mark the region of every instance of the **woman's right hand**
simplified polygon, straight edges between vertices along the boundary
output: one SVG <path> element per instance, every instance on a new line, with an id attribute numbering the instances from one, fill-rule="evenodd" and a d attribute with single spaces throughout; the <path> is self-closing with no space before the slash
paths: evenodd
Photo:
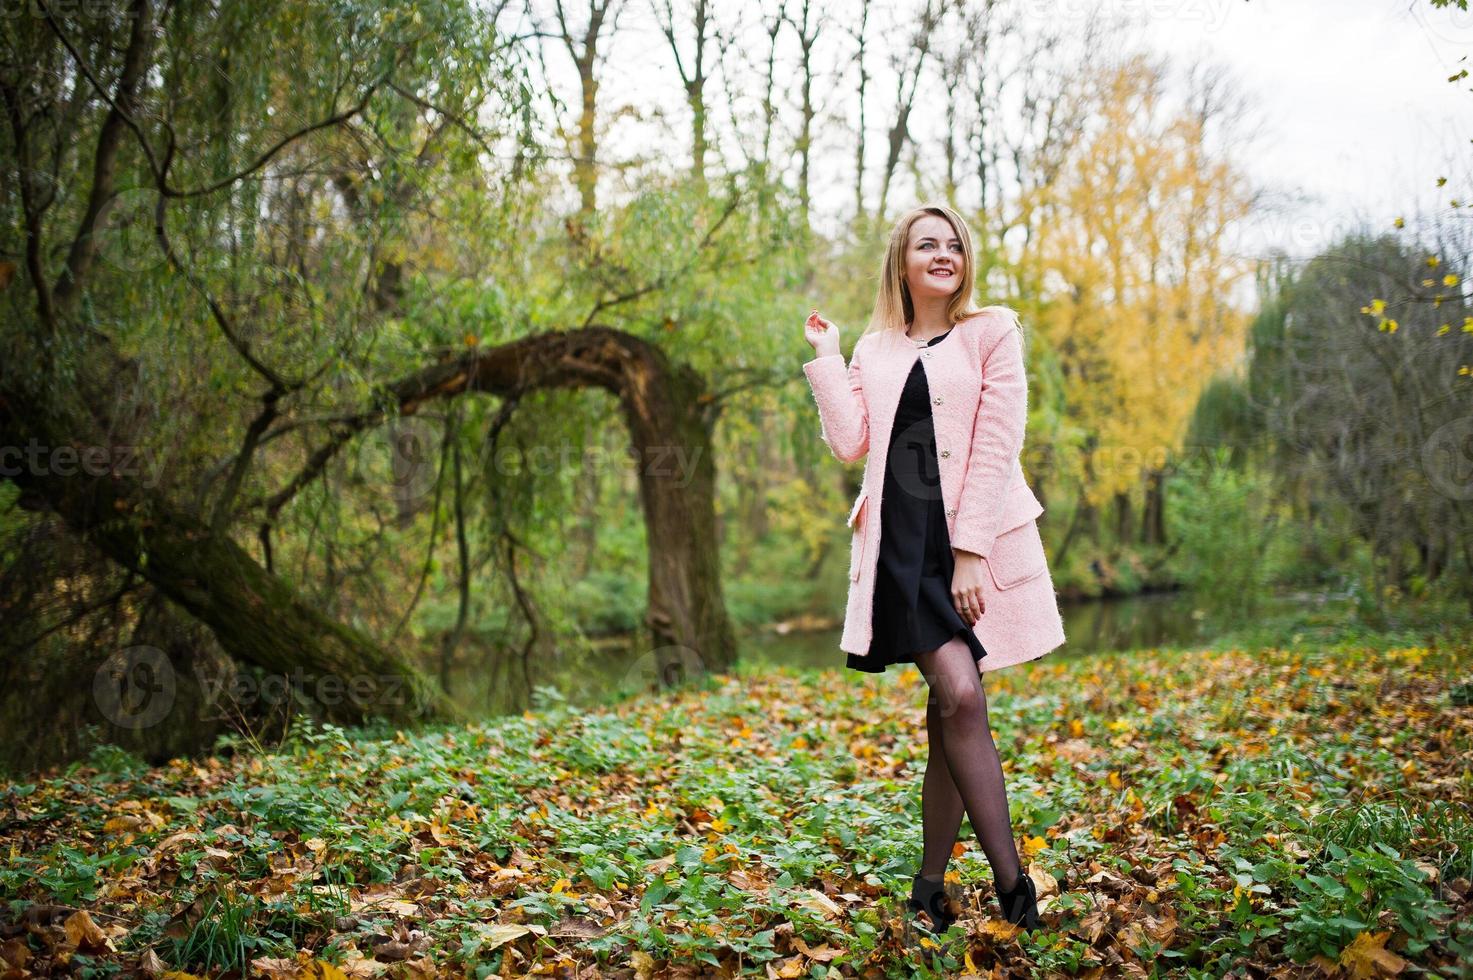
<path id="1" fill-rule="evenodd" d="M 833 354 L 841 354 L 839 339 L 839 331 L 836 325 L 821 317 L 815 309 L 805 322 L 805 339 L 813 347 L 816 356 L 825 356 Z"/>

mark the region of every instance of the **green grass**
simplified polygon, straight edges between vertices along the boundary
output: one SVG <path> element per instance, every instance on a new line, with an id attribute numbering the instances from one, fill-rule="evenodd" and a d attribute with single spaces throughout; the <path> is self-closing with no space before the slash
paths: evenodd
<path id="1" fill-rule="evenodd" d="M 919 855 L 925 692 L 919 675 L 745 669 L 678 692 L 584 713 L 560 705 L 471 726 L 402 731 L 299 727 L 273 752 L 225 742 L 222 757 L 149 768 L 115 752 L 100 752 L 85 766 L 5 788 L 0 803 L 17 811 L 0 841 L 10 857 L 0 872 L 0 895 L 15 913 L 32 904 L 68 905 L 117 930 L 109 948 L 77 950 L 72 964 L 98 975 L 134 968 L 147 950 L 173 968 L 217 976 L 263 957 L 352 965 L 365 957 L 413 961 L 443 974 L 477 976 L 598 964 L 604 969 L 670 962 L 815 977 L 907 972 L 944 977 L 997 966 L 1015 976 L 1122 972 L 1131 962 L 1149 976 L 1218 976 L 1237 967 L 1341 962 L 1347 971 L 1400 960 L 1429 976 L 1469 976 L 1473 939 L 1462 897 L 1473 874 L 1472 709 L 1451 697 L 1473 660 L 1468 639 L 1439 635 L 1435 647 L 1380 643 L 1360 632 L 1351 640 L 1046 659 L 987 676 L 990 718 L 1007 769 L 1011 811 L 1026 861 L 1048 892 L 1044 930 L 1023 935 L 992 916 L 991 873 L 967 826 L 950 874 L 968 913 L 948 940 L 913 948 L 903 929 L 904 898 Z M 29 934 L 33 970 L 68 953 L 54 934 Z"/>

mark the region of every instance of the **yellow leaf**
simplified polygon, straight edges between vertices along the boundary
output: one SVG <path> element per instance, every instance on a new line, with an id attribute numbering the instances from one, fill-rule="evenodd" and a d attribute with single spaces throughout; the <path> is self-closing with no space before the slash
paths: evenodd
<path id="1" fill-rule="evenodd" d="M 1444 286 L 1452 287 L 1458 285 L 1459 281 L 1459 278 L 1456 274 L 1450 273 L 1445 275 L 1442 281 Z"/>
<path id="2" fill-rule="evenodd" d="M 1340 964 L 1347 968 L 1351 977 L 1360 980 L 1399 973 L 1406 967 L 1406 962 L 1394 953 L 1385 949 L 1384 945 L 1391 934 L 1389 929 L 1374 933 L 1362 932 L 1343 950 L 1339 958 Z"/>
<path id="3" fill-rule="evenodd" d="M 1383 299 L 1373 299 L 1371 305 L 1373 312 L 1378 315 L 1385 311 L 1386 303 Z"/>
<path id="4" fill-rule="evenodd" d="M 655 975 L 656 965 L 654 959 L 650 954 L 641 950 L 636 950 L 630 955 L 630 960 L 635 972 L 636 980 L 648 980 Z"/>
<path id="5" fill-rule="evenodd" d="M 769 974 L 785 980 L 803 976 L 807 974 L 808 968 L 803 956 L 799 954 L 778 962 L 781 964 L 775 969 L 769 964 Z"/>
<path id="6" fill-rule="evenodd" d="M 300 975 L 309 980 L 347 980 L 346 974 L 335 965 L 319 959 L 309 963 Z"/>
<path id="7" fill-rule="evenodd" d="M 506 943 L 530 934 L 531 930 L 525 926 L 510 924 L 497 924 L 475 923 L 474 927 L 482 938 L 481 950 L 487 952 L 493 950 Z"/>

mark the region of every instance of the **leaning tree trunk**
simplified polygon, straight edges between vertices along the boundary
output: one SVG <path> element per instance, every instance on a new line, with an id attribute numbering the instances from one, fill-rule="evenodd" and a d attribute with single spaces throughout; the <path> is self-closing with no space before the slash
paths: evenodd
<path id="1" fill-rule="evenodd" d="M 440 691 L 407 660 L 380 647 L 363 634 L 326 617 L 299 598 L 289 586 L 265 570 L 225 533 L 216 533 L 203 521 L 127 476 L 99 471 L 100 467 L 51 465 L 9 466 L 7 476 L 21 488 L 23 507 L 54 510 L 73 530 L 113 560 L 143 576 L 162 593 L 212 629 L 223 648 L 234 657 L 282 676 L 283 682 L 320 705 L 328 719 L 351 724 L 376 716 L 396 721 L 423 721 L 451 717 L 456 713 Z M 71 448 L 74 459 L 86 459 L 86 451 L 100 449 L 110 458 L 114 446 L 80 445 L 30 408 L 0 391 L 0 445 L 48 447 L 53 460 L 61 448 Z"/>
<path id="2" fill-rule="evenodd" d="M 661 678 L 695 666 L 723 672 L 736 662 L 736 642 L 723 600 L 715 519 L 715 465 L 712 436 L 718 405 L 694 370 L 671 363 L 659 347 L 636 336 L 606 326 L 596 325 L 574 330 L 539 334 L 492 348 L 460 354 L 393 385 L 392 392 L 403 414 L 413 414 L 425 401 L 479 391 L 517 400 L 534 389 L 600 386 L 618 397 L 640 463 L 638 476 L 649 550 L 648 622 Z"/>
<path id="3" fill-rule="evenodd" d="M 410 416 L 426 401 L 486 391 L 515 400 L 538 388 L 599 386 L 618 396 L 641 460 L 639 478 L 650 551 L 648 622 L 661 678 L 693 665 L 720 672 L 735 663 L 735 639 L 722 597 L 715 523 L 714 459 L 711 434 L 718 406 L 693 370 L 671 365 L 658 346 L 621 331 L 597 326 L 544 334 L 449 358 L 387 387 L 390 402 Z M 286 676 L 335 720 L 353 723 L 372 716 L 408 721 L 454 716 L 455 710 L 434 684 L 408 661 L 316 610 L 257 562 L 229 536 L 130 477 L 23 465 L 6 473 L 21 488 L 23 507 L 48 507 L 113 560 L 143 576 L 169 598 L 212 629 L 224 649 L 238 659 Z M 15 391 L 0 390 L 0 446 L 111 446 L 109 440 L 85 438 Z M 264 506 L 271 515 L 317 474 L 354 433 L 385 421 L 381 407 L 342 420 L 334 442 L 311 454 L 312 465 L 283 491 L 246 507 Z"/>

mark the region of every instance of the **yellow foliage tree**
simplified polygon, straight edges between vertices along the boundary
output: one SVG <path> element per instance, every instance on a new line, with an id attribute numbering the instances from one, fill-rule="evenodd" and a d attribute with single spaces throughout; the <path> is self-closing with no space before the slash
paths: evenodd
<path id="1" fill-rule="evenodd" d="M 1109 69 L 1087 97 L 1096 102 L 1056 178 L 1043 189 L 1028 253 L 1023 258 L 1045 290 L 1038 323 L 1058 357 L 1068 389 L 1069 423 L 1090 434 L 1091 452 L 1074 461 L 1061 461 L 1062 476 L 1077 478 L 1082 502 L 1096 506 L 1116 495 L 1129 493 L 1178 446 L 1196 399 L 1211 375 L 1240 356 L 1249 315 L 1233 307 L 1228 294 L 1252 266 L 1230 249 L 1230 235 L 1250 211 L 1253 195 L 1242 172 L 1208 139 L 1230 122 L 1220 78 L 1207 77 L 1181 108 L 1168 105 L 1164 63 L 1139 55 Z"/>

